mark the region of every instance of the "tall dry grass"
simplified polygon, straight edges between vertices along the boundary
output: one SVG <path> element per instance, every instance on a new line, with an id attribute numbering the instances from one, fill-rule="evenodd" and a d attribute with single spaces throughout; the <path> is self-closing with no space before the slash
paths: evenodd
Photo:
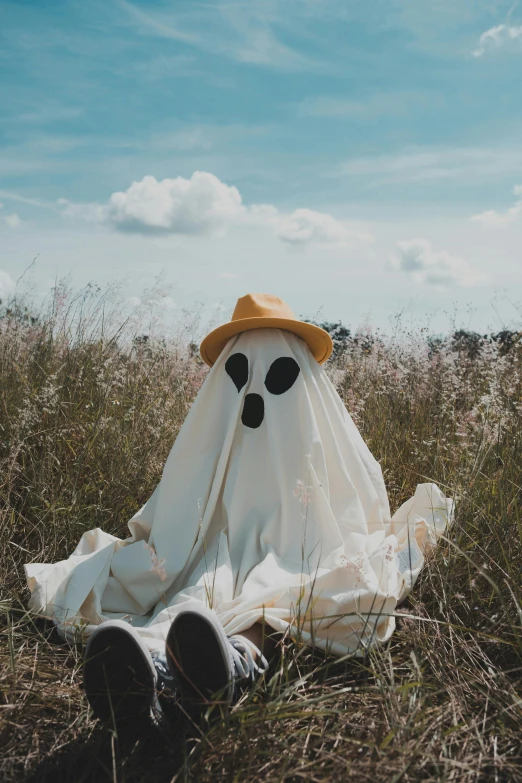
<path id="1" fill-rule="evenodd" d="M 154 738 L 126 748 L 92 720 L 80 684 L 81 652 L 60 641 L 49 623 L 27 615 L 23 562 L 56 561 L 68 555 L 84 531 L 96 526 L 123 536 L 127 520 L 152 492 L 175 436 L 206 373 L 191 344 L 196 325 L 187 319 L 168 341 L 154 338 L 154 322 L 144 330 L 145 311 L 128 320 L 109 297 L 92 287 L 75 296 L 60 286 L 46 308 L 37 314 L 15 300 L 0 311 L 0 565 L 1 569 L 0 682 L 0 779 L 7 781 L 211 781 L 343 781 L 522 781 L 522 347 L 517 340 L 473 340 L 464 334 L 435 341 L 423 332 L 397 332 L 386 339 L 368 331 L 342 341 L 328 371 L 384 471 L 393 509 L 413 492 L 418 481 L 434 480 L 458 500 L 455 524 L 426 566 L 412 594 L 400 610 L 397 630 L 388 645 L 372 651 L 365 660 L 334 660 L 287 642 L 268 677 L 241 701 L 226 720 L 214 722 L 188 742 L 179 725 L 166 745 Z"/>

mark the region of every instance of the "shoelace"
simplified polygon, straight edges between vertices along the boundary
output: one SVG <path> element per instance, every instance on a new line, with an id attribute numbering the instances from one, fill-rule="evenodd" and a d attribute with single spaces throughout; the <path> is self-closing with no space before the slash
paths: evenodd
<path id="1" fill-rule="evenodd" d="M 251 641 L 239 635 L 229 637 L 229 643 L 237 679 L 250 679 L 253 681 L 257 675 L 264 674 L 268 669 L 269 665 L 267 659 L 263 656 L 261 652 Z"/>
<path id="2" fill-rule="evenodd" d="M 152 722 L 160 728 L 165 727 L 165 718 L 176 720 L 178 713 L 177 699 L 178 689 L 176 678 L 170 672 L 165 655 L 157 652 L 153 652 L 152 657 L 157 677 L 151 716 Z"/>
<path id="3" fill-rule="evenodd" d="M 157 675 L 157 691 L 160 692 L 167 689 L 175 690 L 175 680 L 168 667 L 166 657 L 158 653 L 153 653 L 152 655 L 153 661 Z"/>

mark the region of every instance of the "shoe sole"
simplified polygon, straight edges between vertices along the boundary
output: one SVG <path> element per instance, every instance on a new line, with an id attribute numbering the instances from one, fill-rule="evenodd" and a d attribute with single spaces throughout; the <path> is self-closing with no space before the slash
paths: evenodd
<path id="1" fill-rule="evenodd" d="M 167 637 L 166 650 L 167 660 L 172 674 L 178 678 L 187 698 L 195 705 L 203 706 L 209 703 L 216 694 L 228 705 L 231 701 L 233 690 L 233 672 L 231 668 L 227 637 L 218 621 L 208 612 L 192 611 L 188 610 L 179 613 L 174 619 Z"/>
<path id="2" fill-rule="evenodd" d="M 154 666 L 148 650 L 142 641 L 124 621 L 106 621 L 90 637 L 86 647 L 83 668 L 84 687 L 87 698 L 96 717 L 103 721 L 122 726 L 145 722 L 149 722 L 152 712 L 156 679 Z"/>

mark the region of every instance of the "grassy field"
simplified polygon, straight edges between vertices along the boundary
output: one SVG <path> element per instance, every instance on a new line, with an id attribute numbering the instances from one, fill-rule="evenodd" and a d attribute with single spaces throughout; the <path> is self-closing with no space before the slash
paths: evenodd
<path id="1" fill-rule="evenodd" d="M 178 726 L 167 745 L 154 738 L 123 749 L 113 735 L 93 720 L 81 687 L 81 652 L 60 641 L 50 622 L 28 616 L 23 564 L 30 561 L 52 562 L 67 557 L 84 531 L 97 526 L 125 538 L 127 520 L 152 492 L 167 454 L 206 372 L 193 348 L 195 324 L 185 319 L 169 341 L 155 339 L 153 322 L 145 335 L 143 312 L 127 321 L 111 300 L 92 287 L 74 296 L 59 286 L 47 309 L 36 314 L 16 301 L 0 313 L 0 780 L 5 781 L 260 781 L 522 781 L 522 346 L 515 335 L 497 335 L 494 340 L 459 332 L 443 340 L 430 339 L 426 332 L 400 330 L 385 339 L 369 330 L 341 338 L 328 371 L 384 472 L 393 510 L 413 492 L 418 482 L 433 480 L 458 501 L 454 526 L 427 564 L 410 597 L 400 608 L 397 630 L 389 643 L 360 660 L 336 660 L 287 642 L 261 686 L 243 699 L 226 720 L 215 722 L 189 741 Z"/>

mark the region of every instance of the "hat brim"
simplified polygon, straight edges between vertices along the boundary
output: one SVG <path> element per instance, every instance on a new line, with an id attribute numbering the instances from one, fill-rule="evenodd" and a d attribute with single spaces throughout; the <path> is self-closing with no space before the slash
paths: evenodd
<path id="1" fill-rule="evenodd" d="M 240 319 L 223 324 L 212 331 L 205 337 L 200 346 L 201 357 L 206 364 L 211 367 L 217 359 L 229 340 L 234 336 L 245 331 L 262 328 L 276 328 L 288 331 L 302 338 L 307 344 L 313 356 L 319 364 L 323 364 L 331 356 L 333 345 L 330 335 L 324 330 L 312 324 L 301 321 L 284 318 L 254 317 L 245 319 Z"/>

